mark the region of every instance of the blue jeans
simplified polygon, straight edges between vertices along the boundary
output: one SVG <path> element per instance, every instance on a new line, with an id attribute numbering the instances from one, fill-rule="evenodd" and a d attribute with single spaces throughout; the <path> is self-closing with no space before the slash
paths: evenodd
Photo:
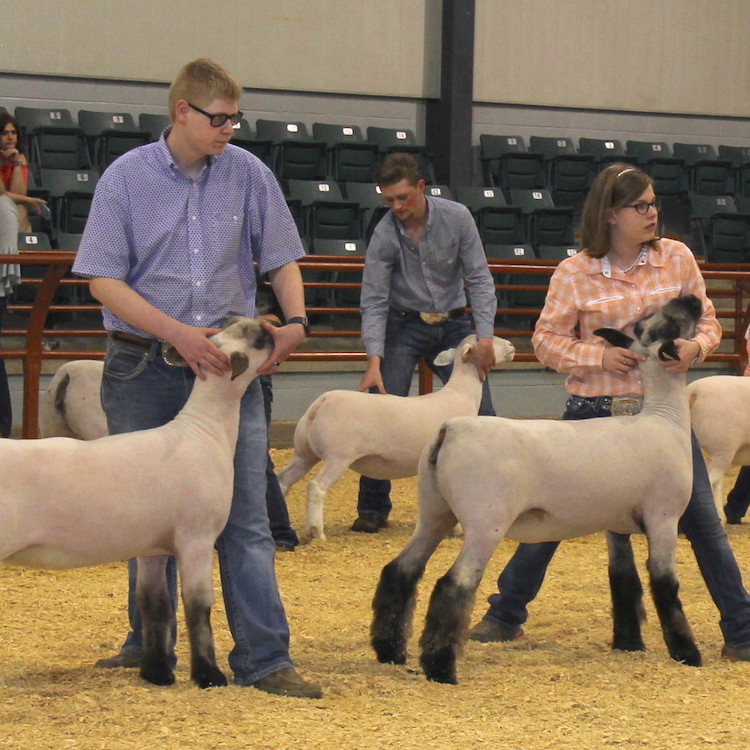
<path id="1" fill-rule="evenodd" d="M 270 533 L 266 503 L 267 433 L 263 401 L 259 381 L 254 380 L 243 396 L 240 407 L 240 430 L 235 455 L 234 493 L 228 523 L 216 542 L 223 592 L 229 626 L 235 643 L 228 660 L 237 684 L 248 685 L 282 668 L 293 666 L 289 654 L 289 629 L 277 585 L 274 567 L 275 547 Z M 109 341 L 102 384 L 102 400 L 111 434 L 134 431 L 159 426 L 174 418 L 185 403 L 192 389 L 194 378 L 191 369 L 167 365 L 160 355 L 158 345 L 154 345 L 151 352 L 141 352 Z M 122 649 L 140 648 L 142 644 L 141 620 L 135 601 L 135 564 L 129 566 L 129 614 L 131 630 Z M 170 577 L 171 594 L 176 605 L 176 577 L 172 560 Z M 158 488 L 154 488 L 154 502 L 158 502 Z"/>
<path id="2" fill-rule="evenodd" d="M 452 319 L 441 325 L 430 325 L 415 317 L 404 317 L 392 311 L 387 320 L 384 355 L 381 364 L 381 375 L 387 393 L 400 396 L 408 396 L 414 371 L 422 357 L 444 384 L 450 377 L 452 366 L 435 366 L 434 359 L 440 352 L 456 346 L 467 336 L 474 333 L 468 314 Z M 381 480 L 362 476 L 360 480 L 358 513 L 371 512 L 387 519 L 392 507 L 389 495 L 391 484 L 389 480 Z M 488 379 L 483 384 L 482 399 L 478 414 L 488 416 L 495 416 Z"/>
<path id="3" fill-rule="evenodd" d="M 750 597 L 744 588 L 740 571 L 715 507 L 707 472 L 701 451 L 694 434 L 691 437 L 694 476 L 692 494 L 678 526 L 690 542 L 700 570 L 711 596 L 720 614 L 720 625 L 726 644 L 734 648 L 750 646 Z M 544 542 L 536 544 L 520 544 L 497 580 L 500 593 L 491 595 L 488 599 L 490 606 L 484 618 L 496 621 L 511 629 L 519 628 L 528 619 L 527 605 L 534 599 L 542 585 L 547 568 L 560 542 Z M 610 416 L 608 411 L 585 407 L 577 404 L 575 410 L 567 409 L 562 419 L 579 419 Z"/>
<path id="4" fill-rule="evenodd" d="M 267 489 L 266 494 L 266 505 L 269 518 L 269 525 L 274 542 L 282 542 L 296 547 L 299 543 L 299 539 L 291 524 L 287 505 L 281 490 L 275 470 L 275 466 L 270 454 L 270 441 L 269 439 L 266 472 Z M 272 409 L 273 393 L 271 376 L 265 375 L 258 378 L 260 382 L 262 391 L 266 423 L 269 428 L 272 417 Z"/>
<path id="5" fill-rule="evenodd" d="M 739 472 L 733 489 L 728 493 L 726 507 L 735 516 L 740 518 L 744 517 L 750 505 L 750 466 L 742 466 Z"/>

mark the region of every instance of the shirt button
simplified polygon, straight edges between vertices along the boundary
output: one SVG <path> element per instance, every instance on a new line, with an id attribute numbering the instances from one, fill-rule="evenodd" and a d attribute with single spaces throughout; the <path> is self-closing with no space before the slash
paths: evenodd
<path id="1" fill-rule="evenodd" d="M 196 247 L 193 251 L 194 254 L 197 254 L 201 251 L 197 248 Z"/>
<path id="2" fill-rule="evenodd" d="M 201 281 L 197 281 L 196 283 L 196 287 L 200 287 L 202 283 Z"/>
<path id="3" fill-rule="evenodd" d="M 202 320 L 202 316 L 203 315 L 199 314 L 195 316 L 195 320 L 197 321 L 201 321 Z"/>
<path id="4" fill-rule="evenodd" d="M 196 215 L 192 215 L 191 218 L 191 220 L 195 221 L 197 218 L 197 216 Z"/>

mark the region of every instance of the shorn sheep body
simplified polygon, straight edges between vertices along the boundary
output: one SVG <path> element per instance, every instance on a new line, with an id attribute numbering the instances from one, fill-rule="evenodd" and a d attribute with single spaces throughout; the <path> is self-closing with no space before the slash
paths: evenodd
<path id="1" fill-rule="evenodd" d="M 646 533 L 649 547 L 648 568 L 652 592 L 670 656 L 689 665 L 700 666 L 701 658 L 680 603 L 674 558 L 679 520 L 689 500 L 692 483 L 690 424 L 684 374 L 669 373 L 656 357 L 676 356 L 673 339 L 689 337 L 701 312 L 700 300 L 691 295 L 673 300 L 638 328 L 639 342 L 605 328 L 595 332 L 619 347 L 627 345 L 649 356 L 640 366 L 645 390 L 644 407 L 639 415 L 575 421 L 549 420 L 516 420 L 488 417 L 450 419 L 422 455 L 419 468 L 419 513 L 416 529 L 403 551 L 383 569 L 373 603 L 372 644 L 380 662 L 405 663 L 407 638 L 414 607 L 417 584 L 433 551 L 458 520 L 465 531 L 462 549 L 450 570 L 437 582 L 431 598 L 421 641 L 421 664 L 429 680 L 456 683 L 456 660 L 466 633 L 476 590 L 491 556 L 503 537 L 523 542 L 556 541 L 607 530 L 614 625 L 614 649 L 642 650 L 640 623 L 643 616 L 642 591 L 629 539 L 631 533 Z"/>
<path id="2" fill-rule="evenodd" d="M 174 676 L 167 660 L 173 614 L 167 590 L 165 568 L 168 555 L 177 557 L 191 649 L 191 677 L 201 688 L 226 685 L 226 678 L 216 664 L 209 612 L 214 601 L 212 571 L 214 543 L 227 522 L 233 493 L 233 461 L 239 427 L 239 401 L 272 349 L 272 338 L 255 319 L 237 318 L 211 339 L 229 356 L 233 371 L 220 377 L 207 372 L 205 380 L 197 379 L 185 407 L 172 422 L 158 428 L 86 441 L 67 438 L 1 441 L 0 562 L 42 569 L 63 569 L 97 565 L 138 556 L 138 600 L 144 622 L 144 653 L 140 676 L 157 685 L 173 684 Z"/>
<path id="3" fill-rule="evenodd" d="M 40 401 L 39 420 L 39 434 L 40 438 L 57 437 L 69 437 L 85 440 L 91 440 L 106 436 L 108 432 L 106 416 L 101 405 L 100 392 L 103 369 L 103 362 L 94 360 L 76 360 L 62 364 L 54 375 Z"/>
<path id="4" fill-rule="evenodd" d="M 439 355 L 436 364 L 446 365 L 453 361 L 452 375 L 438 392 L 412 397 L 334 390 L 323 394 L 314 401 L 298 422 L 294 435 L 294 456 L 279 474 L 279 481 L 283 494 L 319 462 L 324 463 L 316 477 L 309 482 L 307 489 L 307 514 L 303 537 L 307 540 L 315 538 L 325 539 L 323 512 L 326 495 L 331 486 L 350 468 L 360 474 L 379 479 L 396 479 L 416 475 L 421 451 L 435 435 L 443 422 L 452 416 L 476 415 L 481 401 L 482 381 L 476 368 L 467 358 L 476 343 L 476 337 L 472 335 L 464 339 L 455 350 L 447 350 Z M 515 353 L 512 343 L 494 336 L 493 343 L 496 364 L 511 361 Z"/>
<path id="5" fill-rule="evenodd" d="M 732 465 L 750 465 L 750 377 L 730 376 L 709 376 L 694 381 L 687 386 L 693 429 L 701 447 L 707 455 L 707 467 L 714 499 L 720 518 L 725 518 L 723 482 L 725 474 Z"/>

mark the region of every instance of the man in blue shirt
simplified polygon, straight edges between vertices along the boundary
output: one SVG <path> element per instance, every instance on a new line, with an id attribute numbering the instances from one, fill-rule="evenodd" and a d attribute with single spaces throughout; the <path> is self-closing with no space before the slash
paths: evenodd
<path id="1" fill-rule="evenodd" d="M 196 377 L 205 378 L 205 370 L 219 375 L 229 369 L 226 357 L 208 338 L 230 314 L 256 315 L 255 262 L 260 273 L 267 273 L 288 325 L 268 328 L 274 339 L 273 353 L 257 372 L 271 375 L 305 337 L 304 294 L 297 260 L 305 253 L 275 177 L 263 163 L 246 151 L 228 144 L 242 113 L 237 110 L 242 88 L 223 66 L 202 58 L 183 67 L 168 92 L 171 123 L 158 142 L 128 152 L 110 166 L 100 178 L 73 271 L 90 279 L 91 294 L 102 303 L 105 328 L 110 332 L 102 388 L 102 400 L 111 434 L 156 427 L 170 421 L 184 405 Z M 236 683 L 285 696 L 320 698 L 321 687 L 307 682 L 297 673 L 289 655 L 289 629 L 275 578 L 274 549 L 265 504 L 267 444 L 265 416 L 259 380 L 255 379 L 242 399 L 239 436 L 235 456 L 235 489 L 228 523 L 217 542 L 224 600 L 235 645 L 228 658 Z M 134 599 L 134 565 L 131 560 L 129 609 L 131 630 L 118 656 L 98 662 L 103 667 L 138 666 L 143 646 L 141 620 Z M 162 356 L 162 342 L 174 345 L 189 367 L 172 367 Z M 169 584 L 175 598 L 175 576 L 173 567 Z M 154 502 L 158 504 L 159 488 L 154 487 Z"/>
<path id="2" fill-rule="evenodd" d="M 465 206 L 449 200 L 425 196 L 425 182 L 413 157 L 408 154 L 392 154 L 380 167 L 375 179 L 390 210 L 377 225 L 369 242 L 363 274 L 361 298 L 362 331 L 369 362 L 358 389 L 408 396 L 415 367 L 422 357 L 445 384 L 452 368 L 434 366 L 434 359 L 438 353 L 459 344 L 467 335 L 476 332 L 478 343 L 469 356 L 485 377 L 479 414 L 495 416 L 486 375 L 494 364 L 492 340 L 497 303 L 494 283 L 473 217 Z M 361 477 L 357 517 L 351 529 L 374 534 L 386 525 L 391 506 L 389 481 Z M 472 308 L 474 327 L 466 311 L 467 295 Z"/>

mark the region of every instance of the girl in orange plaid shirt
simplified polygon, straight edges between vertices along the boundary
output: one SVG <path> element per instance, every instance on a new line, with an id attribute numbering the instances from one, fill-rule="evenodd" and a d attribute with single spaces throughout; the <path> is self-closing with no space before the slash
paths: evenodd
<path id="1" fill-rule="evenodd" d="M 669 370 L 686 371 L 718 346 L 722 333 L 699 269 L 690 249 L 681 242 L 658 238 L 658 206 L 651 178 L 635 167 L 618 163 L 604 170 L 594 182 L 584 205 L 581 223 L 581 252 L 561 262 L 552 276 L 546 300 L 532 339 L 537 357 L 545 365 L 567 374 L 566 387 L 569 394 L 563 419 L 605 418 L 613 413 L 632 413 L 638 409 L 643 390 L 638 364 L 644 357 L 624 348 L 610 346 L 592 334 L 595 328 L 611 326 L 632 336 L 634 324 L 676 296 L 693 293 L 703 301 L 703 315 L 691 340 L 678 340 L 679 360 L 664 364 Z M 750 662 L 750 596 L 744 589 L 740 572 L 716 510 L 702 454 L 693 434 L 693 492 L 679 526 L 690 542 L 706 585 L 720 613 L 720 625 L 724 638 L 723 656 Z M 512 640 L 522 636 L 528 603 L 536 597 L 559 541 L 535 544 L 521 544 L 497 580 L 500 593 L 489 596 L 490 609 L 470 633 L 471 639 L 484 642 Z"/>

